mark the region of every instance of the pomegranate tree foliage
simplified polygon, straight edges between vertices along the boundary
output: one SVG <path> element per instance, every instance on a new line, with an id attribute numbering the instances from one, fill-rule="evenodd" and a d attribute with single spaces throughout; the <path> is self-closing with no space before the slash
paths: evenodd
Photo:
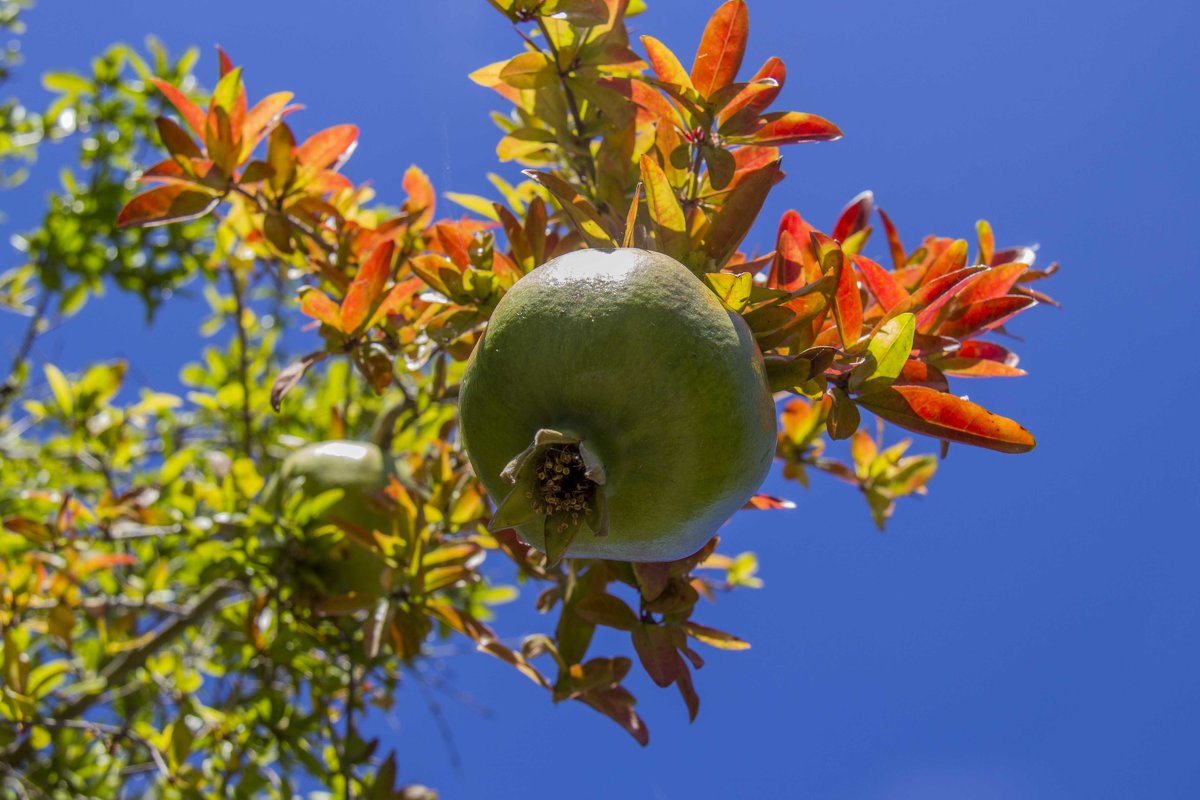
<path id="1" fill-rule="evenodd" d="M 810 113 L 773 108 L 787 73 L 780 58 L 742 70 L 749 18 L 743 0 L 726 1 L 710 18 L 690 69 L 657 38 L 629 41 L 624 19 L 641 8 L 638 0 L 489 0 L 521 39 L 521 52 L 470 75 L 500 96 L 498 159 L 526 167 L 517 184 L 491 174 L 492 197 L 447 193 L 449 212 L 418 167 L 403 175 L 404 199 L 389 204 L 338 172 L 357 144 L 358 129 L 345 124 L 305 134 L 292 92 L 248 97 L 242 69 L 220 52 L 219 78 L 210 92 L 196 86 L 193 51 L 174 61 L 153 42 L 149 60 L 122 46 L 95 59 L 91 75 L 46 75 L 56 101 L 41 115 L 8 103 L 0 149 L 7 177 L 39 137 L 77 141 L 79 169 L 67 170 L 40 229 L 20 239 L 28 262 L 0 276 L 0 302 L 30 316 L 30 326 L 0 395 L 0 630 L 0 786 L 11 796 L 287 797 L 316 782 L 339 797 L 432 797 L 398 779 L 405 766 L 385 744 L 360 733 L 362 715 L 389 708 L 401 683 L 434 681 L 425 668 L 430 642 L 462 639 L 546 690 L 552 702 L 579 701 L 608 717 L 643 745 L 650 736 L 623 681 L 636 665 L 661 687 L 676 687 L 692 719 L 700 708 L 692 671 L 704 663 L 696 647 L 743 650 L 749 643 L 703 624 L 700 602 L 732 588 L 759 586 L 753 554 L 722 555 L 715 540 L 690 558 L 658 565 L 572 559 L 553 565 L 507 530 L 488 533 L 490 507 L 456 437 L 456 394 L 465 361 L 504 292 L 539 263 L 576 248 L 631 245 L 663 251 L 686 263 L 754 332 L 781 403 L 777 456 L 785 476 L 806 486 L 812 469 L 858 486 L 881 529 L 898 498 L 925 491 L 939 458 L 909 454 L 907 438 L 885 445 L 886 423 L 949 443 L 1019 454 L 1035 444 L 1023 427 L 952 393 L 950 379 L 1022 376 L 1014 351 L 992 339 L 1014 315 L 1049 299 L 1030 287 L 1055 269 L 1034 270 L 1032 248 L 998 247 L 986 221 L 969 240 L 929 235 L 912 247 L 866 191 L 824 229 L 793 210 L 783 214 L 774 243 L 743 242 L 770 192 L 783 178 L 780 147 L 840 138 L 836 124 Z M 31 376 L 29 349 L 38 334 L 108 287 L 136 292 L 152 311 L 187 280 L 201 283 L 212 310 L 201 332 L 213 342 L 181 370 L 186 396 L 124 389 L 125 363 L 99 363 L 71 376 L 48 363 Z M 262 498 L 281 459 L 305 441 L 371 437 L 389 448 L 401 467 L 377 500 L 392 523 L 385 531 L 324 523 L 320 514 L 335 496 L 290 494 L 281 513 Z M 518 594 L 494 576 L 512 570 L 546 620 L 545 631 L 505 641 L 489 627 L 495 608 Z M 345 539 L 367 548 L 383 563 L 382 580 L 329 581 Z M 597 625 L 630 634 L 625 654 L 595 654 L 590 646 Z M 825 454 L 830 439 L 850 439 L 848 462 Z M 789 508 L 790 502 L 758 494 L 747 509 Z"/>

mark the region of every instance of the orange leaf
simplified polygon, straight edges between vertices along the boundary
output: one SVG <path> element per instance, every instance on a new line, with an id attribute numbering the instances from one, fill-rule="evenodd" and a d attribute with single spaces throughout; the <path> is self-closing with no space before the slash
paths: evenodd
<path id="1" fill-rule="evenodd" d="M 250 110 L 246 116 L 243 128 L 243 141 L 241 158 L 245 160 L 267 134 L 275 122 L 283 116 L 287 104 L 293 96 L 291 92 L 279 92 L 267 96 L 261 100 Z"/>
<path id="2" fill-rule="evenodd" d="M 980 358 L 952 357 L 938 362 L 938 366 L 945 374 L 963 378 L 978 377 L 1012 377 L 1023 376 L 1027 374 L 1025 370 L 996 361 Z"/>
<path id="3" fill-rule="evenodd" d="M 119 213 L 116 223 L 117 228 L 134 227 L 147 227 L 196 218 L 204 215 L 217 205 L 219 198 L 205 192 L 193 190 L 182 184 L 171 184 L 152 189 L 131 199 Z"/>
<path id="4" fill-rule="evenodd" d="M 339 331 L 343 331 L 341 320 L 340 308 L 324 292 L 306 286 L 301 295 L 300 309 L 302 313 L 327 325 Z"/>
<path id="5" fill-rule="evenodd" d="M 170 83 L 158 78 L 151 78 L 152 82 L 167 98 L 177 110 L 188 125 L 197 136 L 204 137 L 205 125 L 205 112 L 181 91 Z"/>
<path id="6" fill-rule="evenodd" d="M 328 128 L 313 135 L 298 147 L 296 154 L 297 160 L 313 174 L 325 169 L 335 168 L 350 155 L 358 137 L 358 128 L 353 125 L 339 125 Z"/>
<path id="7" fill-rule="evenodd" d="M 831 141 L 841 138 L 843 133 L 835 124 L 819 116 L 800 112 L 776 112 L 762 116 L 763 124 L 745 138 L 745 143 L 757 146 L 778 145 L 816 141 Z"/>
<path id="8" fill-rule="evenodd" d="M 1010 453 L 1024 453 L 1034 448 L 1035 440 L 1029 432 L 1013 420 L 994 414 L 971 402 L 950 394 L 919 386 L 894 386 L 864 394 L 857 398 L 857 403 L 886 420 L 906 429 L 945 440 Z"/>
<path id="9" fill-rule="evenodd" d="M 391 274 L 391 263 L 395 248 L 395 243 L 389 240 L 378 246 L 360 267 L 346 294 L 341 306 L 340 315 L 343 331 L 347 333 L 355 331 L 371 316 L 372 310 L 381 299 L 384 287 Z"/>
<path id="10" fill-rule="evenodd" d="M 399 313 L 426 284 L 420 277 L 414 277 L 393 286 L 378 307 L 366 327 L 370 328 L 382 321 L 387 315 Z"/>
<path id="11" fill-rule="evenodd" d="M 958 302 L 966 304 L 1005 296 L 1029 268 L 1025 263 L 1013 262 L 992 267 L 971 279 L 956 295 Z"/>
<path id="12" fill-rule="evenodd" d="M 706 98 L 728 85 L 734 80 L 743 60 L 748 33 L 748 10 L 744 0 L 729 0 L 717 9 L 708 21 L 700 42 L 690 75 L 692 84 Z"/>
<path id="13" fill-rule="evenodd" d="M 727 103 L 716 116 L 722 133 L 733 134 L 742 132 L 752 123 L 773 103 L 781 90 L 786 78 L 786 69 L 783 61 L 776 57 L 770 57 L 750 80 L 746 87 Z M 770 87 L 770 81 L 774 81 L 774 86 Z"/>
<path id="14" fill-rule="evenodd" d="M 909 359 L 905 364 L 900 374 L 893 382 L 892 386 L 924 386 L 942 392 L 949 392 L 949 384 L 945 376 L 939 369 L 917 359 Z"/>
<path id="15" fill-rule="evenodd" d="M 968 247 L 966 240 L 960 239 L 952 243 L 935 258 L 921 278 L 921 285 L 927 284 L 946 274 L 956 271 L 966 266 Z"/>
<path id="16" fill-rule="evenodd" d="M 408 196 L 405 206 L 405 210 L 410 213 L 418 213 L 412 224 L 414 228 L 422 229 L 428 226 L 433 220 L 436 204 L 436 196 L 433 186 L 426 174 L 416 166 L 410 166 L 406 171 L 403 178 L 402 185 Z"/>
<path id="17" fill-rule="evenodd" d="M 127 566 L 137 563 L 137 559 L 133 555 L 127 554 L 110 553 L 93 556 L 77 564 L 72 571 L 76 577 L 82 577 L 92 572 L 109 569 L 118 566 Z"/>
<path id="18" fill-rule="evenodd" d="M 792 509 L 796 508 L 796 504 L 792 501 L 763 494 L 755 494 L 746 502 L 742 508 L 744 510 L 757 510 Z"/>
<path id="19" fill-rule="evenodd" d="M 650 36 L 642 36 L 641 41 L 646 50 L 651 67 L 661 81 L 690 89 L 694 88 L 690 77 L 673 52 L 658 40 Z"/>
<path id="20" fill-rule="evenodd" d="M 895 279 L 892 274 L 870 259 L 860 255 L 853 255 L 853 261 L 859 270 L 865 284 L 878 301 L 884 311 L 888 311 L 909 298 L 908 292 L 903 289 Z"/>

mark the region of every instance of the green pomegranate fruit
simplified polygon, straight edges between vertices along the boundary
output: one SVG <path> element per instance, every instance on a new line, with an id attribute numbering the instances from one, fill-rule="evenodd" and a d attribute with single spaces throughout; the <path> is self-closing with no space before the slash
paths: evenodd
<path id="1" fill-rule="evenodd" d="M 387 487 L 391 471 L 380 448 L 369 442 L 332 440 L 308 444 L 298 449 L 285 459 L 276 480 L 266 490 L 282 507 L 284 487 L 297 486 L 305 497 L 313 497 L 334 489 L 342 489 L 343 495 L 322 513 L 320 521 L 330 523 L 344 522 L 367 533 L 373 530 L 391 531 L 391 523 L 385 511 L 371 496 Z M 379 595 L 383 590 L 381 579 L 385 564 L 377 553 L 349 534 L 340 539 L 321 564 L 320 572 L 330 591 L 338 594 L 352 592 Z"/>
<path id="2" fill-rule="evenodd" d="M 760 352 L 742 318 L 726 310 L 712 292 L 682 264 L 665 255 L 638 249 L 580 250 L 555 258 L 521 278 L 499 302 L 465 369 L 460 392 L 461 435 L 472 465 L 497 506 L 492 529 L 511 527 L 555 562 L 563 556 L 667 562 L 696 553 L 753 493 L 769 471 L 775 447 L 776 417 Z"/>

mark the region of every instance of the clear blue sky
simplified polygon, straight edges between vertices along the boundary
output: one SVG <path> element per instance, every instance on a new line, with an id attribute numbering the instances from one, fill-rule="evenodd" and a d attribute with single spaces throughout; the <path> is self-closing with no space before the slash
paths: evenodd
<path id="1" fill-rule="evenodd" d="M 728 597 L 699 618 L 752 640 L 746 654 L 713 652 L 697 678 L 703 710 L 690 727 L 677 693 L 634 680 L 654 741 L 645 751 L 582 705 L 552 707 L 541 691 L 485 656 L 450 656 L 438 664 L 492 713 L 486 719 L 448 697 L 439 699 L 465 764 L 454 772 L 419 692 L 410 687 L 398 697 L 399 727 L 379 729 L 401 746 L 401 772 L 454 798 L 493 796 L 596 798 L 805 797 L 849 800 L 1200 797 L 1200 529 L 1197 523 L 1195 313 L 1200 50 L 1194 40 L 1200 13 L 1188 0 L 956 2 L 952 0 L 841 3 L 751 0 L 750 63 L 779 54 L 790 68 L 780 107 L 821 113 L 844 127 L 843 142 L 787 149 L 789 180 L 777 188 L 751 241 L 769 249 L 774 219 L 791 206 L 825 227 L 848 198 L 870 187 L 912 242 L 927 231 L 967 236 L 980 215 L 991 220 L 1002 244 L 1041 242 L 1043 258 L 1065 265 L 1048 289 L 1066 305 L 1024 314 L 1014 327 L 1029 378 L 958 384 L 972 398 L 1026 423 L 1040 440 L 1034 453 L 1015 457 L 955 448 L 924 500 L 903 503 L 886 536 L 874 533 L 861 500 L 847 487 L 821 479 L 807 492 L 772 475 L 765 489 L 797 498 L 797 511 L 740 515 L 726 530 L 727 546 L 758 551 L 767 588 Z M 499 100 L 466 80 L 469 70 L 517 51 L 517 40 L 484 1 L 388 2 L 43 2 L 30 14 L 26 66 L 10 87 L 33 100 L 40 71 L 80 68 L 107 43 L 157 33 L 173 48 L 202 44 L 206 77 L 216 69 L 209 45 L 220 42 L 246 67 L 252 94 L 291 88 L 309 108 L 294 123 L 305 131 L 336 122 L 358 122 L 363 137 L 347 173 L 397 200 L 402 170 L 415 161 L 445 190 L 484 192 L 496 135 L 486 116 Z M 126 356 L 138 364 L 137 378 L 168 389 L 192 352 L 197 310 L 184 304 L 150 336 L 116 297 L 95 305 L 45 342 L 39 353 L 73 369 L 90 359 Z M 690 56 L 712 1 L 650 0 L 651 12 L 631 23 Z M 22 193 L 5 195 L 6 233 L 28 225 L 55 172 L 51 156 Z M 523 601 L 505 609 L 500 628 L 514 638 L 544 624 Z M 13 347 L 19 325 L 0 316 L 0 347 Z"/>

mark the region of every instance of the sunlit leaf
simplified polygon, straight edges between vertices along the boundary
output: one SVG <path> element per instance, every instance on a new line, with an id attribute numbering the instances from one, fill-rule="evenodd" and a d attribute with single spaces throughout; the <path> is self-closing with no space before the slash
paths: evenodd
<path id="1" fill-rule="evenodd" d="M 695 88 L 688 73 L 671 50 L 654 37 L 643 35 L 641 41 L 647 52 L 649 63 L 659 80 L 689 89 Z"/>
<path id="2" fill-rule="evenodd" d="M 824 118 L 811 114 L 799 112 L 774 112 L 761 117 L 762 124 L 751 133 L 739 137 L 738 141 L 759 146 L 772 146 L 817 141 L 832 141 L 841 138 L 843 134 L 839 127 Z"/>
<path id="3" fill-rule="evenodd" d="M 728 85 L 735 79 L 744 57 L 749 25 L 747 5 L 744 0 L 729 0 L 718 7 L 710 18 L 705 28 L 695 57 L 690 75 L 692 85 L 705 97 L 710 97 L 717 91 Z"/>
<path id="4" fill-rule="evenodd" d="M 886 420 L 908 430 L 949 441 L 1010 453 L 1024 453 L 1034 448 L 1035 440 L 1027 430 L 1012 420 L 995 414 L 967 400 L 920 386 L 894 386 L 862 395 L 858 399 L 859 404 Z"/>

